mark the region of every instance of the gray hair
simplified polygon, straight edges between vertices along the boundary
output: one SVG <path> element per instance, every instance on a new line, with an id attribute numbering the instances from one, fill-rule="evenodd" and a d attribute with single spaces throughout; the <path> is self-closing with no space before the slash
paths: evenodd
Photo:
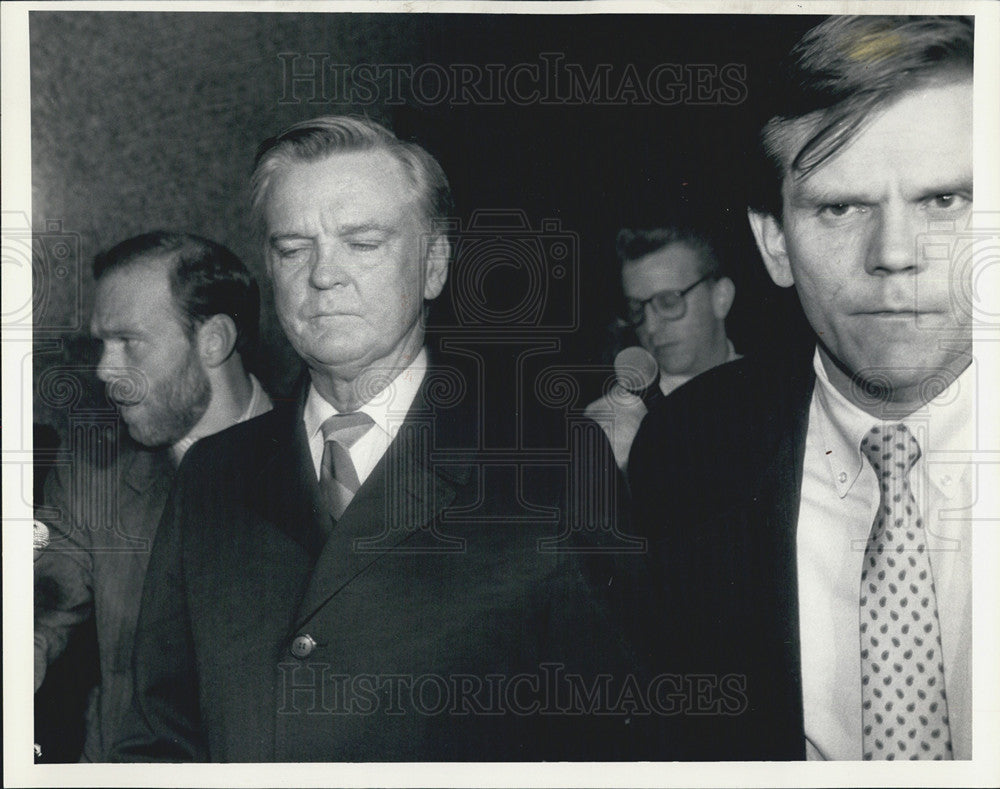
<path id="1" fill-rule="evenodd" d="M 264 206 L 273 176 L 281 167 L 293 162 L 316 162 L 336 153 L 359 151 L 385 151 L 402 164 L 413 186 L 418 190 L 421 209 L 429 228 L 442 224 L 451 214 L 453 205 L 450 187 L 445 173 L 435 158 L 417 144 L 401 140 L 383 126 L 367 118 L 355 116 L 335 116 L 331 115 L 300 122 L 289 127 L 276 136 L 267 139 L 258 147 L 251 182 L 251 206 L 255 226 L 262 230 Z"/>

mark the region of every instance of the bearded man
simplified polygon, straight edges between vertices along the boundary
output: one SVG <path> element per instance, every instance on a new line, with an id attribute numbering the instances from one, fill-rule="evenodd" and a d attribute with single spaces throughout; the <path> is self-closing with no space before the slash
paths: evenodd
<path id="1" fill-rule="evenodd" d="M 35 561 L 35 690 L 42 685 L 48 665 L 64 651 L 72 633 L 92 617 L 96 623 L 101 680 L 88 705 L 83 761 L 103 761 L 132 692 L 131 655 L 139 604 L 151 543 L 178 465 L 186 450 L 198 439 L 268 411 L 272 404 L 258 380 L 244 368 L 244 357 L 257 338 L 260 300 L 257 284 L 242 262 L 230 250 L 209 240 L 181 233 L 153 232 L 125 240 L 94 260 L 96 293 L 90 333 L 103 345 L 96 376 L 106 385 L 108 399 L 116 405 L 129 435 L 119 435 L 118 426 L 88 432 L 72 449 L 72 463 L 57 468 L 47 481 L 44 498 L 51 541 Z"/>

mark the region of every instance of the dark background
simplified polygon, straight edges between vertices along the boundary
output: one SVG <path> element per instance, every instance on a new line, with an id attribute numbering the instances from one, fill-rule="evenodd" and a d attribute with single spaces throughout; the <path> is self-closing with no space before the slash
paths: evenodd
<path id="1" fill-rule="evenodd" d="M 558 363 L 574 366 L 606 362 L 611 355 L 609 327 L 621 303 L 613 240 L 620 226 L 652 225 L 684 207 L 717 234 L 739 287 L 729 329 L 740 351 L 758 352 L 789 336 L 788 321 L 798 319 L 794 297 L 770 285 L 747 230 L 744 207 L 753 131 L 775 62 L 816 17 L 699 15 L 501 16 L 497 15 L 36 12 L 30 13 L 35 300 L 35 421 L 51 425 L 63 437 L 72 410 L 108 407 L 87 368 L 97 352 L 85 335 L 94 290 L 89 265 L 97 252 L 137 233 L 161 227 L 201 234 L 227 245 L 245 260 L 264 285 L 263 349 L 254 369 L 274 395 L 286 396 L 300 369 L 277 327 L 248 210 L 248 177 L 257 143 L 297 120 L 337 111 L 362 112 L 392 125 L 400 136 L 418 141 L 438 157 L 451 181 L 463 229 L 476 209 L 521 212 L 531 227 L 507 234 L 517 264 L 517 244 L 568 236 L 573 243 L 570 277 L 554 278 L 552 260 L 541 259 L 546 313 L 503 324 L 531 294 L 530 270 L 497 264 L 497 248 L 460 242 L 449 289 L 433 308 L 432 323 L 505 336 L 515 323 L 528 335 L 558 338 Z M 455 64 L 542 65 L 540 53 L 558 53 L 590 75 L 599 64 L 610 64 L 612 97 L 628 63 L 643 80 L 658 63 L 745 67 L 746 89 L 735 94 L 738 103 L 698 102 L 692 95 L 675 105 L 641 104 L 629 93 L 616 106 L 588 99 L 553 106 L 506 101 L 497 106 L 429 104 L 404 91 L 405 105 L 353 104 L 328 70 L 325 84 L 288 84 L 286 72 L 293 57 L 298 74 L 320 64 Z M 473 281 L 484 287 L 480 300 L 495 316 L 483 323 L 481 311 L 456 316 L 455 306 Z M 583 380 L 583 398 L 598 394 L 596 380 Z M 71 368 L 73 392 L 58 388 Z M 548 219 L 558 220 L 558 230 L 541 228 Z"/>
<path id="2" fill-rule="evenodd" d="M 653 226 L 682 211 L 712 229 L 738 287 L 729 333 L 741 353 L 764 353 L 794 338 L 808 338 L 793 294 L 770 285 L 746 227 L 745 210 L 753 135 L 776 61 L 817 17 L 694 15 L 500 16 L 496 15 L 44 12 L 30 13 L 33 223 L 34 411 L 39 482 L 55 447 L 65 443 L 70 423 L 110 409 L 92 370 L 98 350 L 86 335 L 94 288 L 89 268 L 94 255 L 126 237 L 159 228 L 192 232 L 222 242 L 245 259 L 264 290 L 263 343 L 253 368 L 273 396 L 288 397 L 301 368 L 277 327 L 248 210 L 248 179 L 257 143 L 295 121 L 333 112 L 357 111 L 390 124 L 401 137 L 417 140 L 437 156 L 449 176 L 456 200 L 456 250 L 448 288 L 432 309 L 431 324 L 476 346 L 498 382 L 509 387 L 513 361 L 548 341 L 548 347 L 523 366 L 525 379 L 560 366 L 578 382 L 575 409 L 600 394 L 615 347 L 611 330 L 621 302 L 613 239 L 621 226 Z M 315 64 L 494 64 L 507 71 L 518 62 L 542 66 L 541 53 L 557 53 L 589 75 L 601 64 L 611 65 L 611 96 L 629 63 L 643 80 L 658 63 L 745 67 L 745 88 L 728 102 L 687 96 L 675 105 L 642 104 L 630 93 L 618 105 L 595 99 L 552 105 L 503 101 L 498 106 L 417 101 L 408 90 L 404 104 L 351 103 L 330 76 L 314 97 L 308 84 L 297 83 L 290 95 L 286 69 L 296 55 L 299 74 Z M 80 674 L 94 635 L 85 631 L 50 674 L 35 706 L 46 762 L 77 758 L 82 730 L 78 723 L 86 688 Z M 527 226 L 483 233 L 482 222 L 499 214 L 506 222 L 523 221 Z M 503 388 L 488 418 L 515 410 Z M 534 382 L 523 380 L 519 394 L 532 398 Z M 479 226 L 469 230 L 473 212 L 483 209 Z"/>

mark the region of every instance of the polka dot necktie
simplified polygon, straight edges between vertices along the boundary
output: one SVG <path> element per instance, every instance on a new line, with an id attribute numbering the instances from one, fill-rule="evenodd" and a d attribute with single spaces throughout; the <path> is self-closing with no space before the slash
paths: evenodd
<path id="1" fill-rule="evenodd" d="M 866 547 L 860 589 L 860 634 L 862 697 L 863 759 L 952 759 L 938 612 L 924 526 L 908 480 L 909 471 L 922 454 L 918 443 L 903 423 L 873 427 L 862 441 L 861 448 L 880 480 L 880 503 Z"/>
<path id="2" fill-rule="evenodd" d="M 324 451 L 321 463 L 320 476 L 320 484 L 330 515 L 338 521 L 361 485 L 349 452 L 350 447 L 367 432 L 374 423 L 371 417 L 361 412 L 332 415 L 322 424 L 321 428 L 324 438 Z"/>

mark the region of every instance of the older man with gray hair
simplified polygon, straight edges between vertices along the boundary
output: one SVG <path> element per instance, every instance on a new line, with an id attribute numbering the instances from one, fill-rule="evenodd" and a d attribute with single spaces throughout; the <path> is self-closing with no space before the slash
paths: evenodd
<path id="1" fill-rule="evenodd" d="M 137 634 L 134 708 L 116 750 L 122 761 L 430 761 L 614 757 L 626 736 L 625 716 L 597 716 L 579 706 L 549 703 L 560 673 L 593 679 L 599 674 L 620 677 L 625 664 L 615 627 L 575 554 L 545 548 L 562 532 L 605 526 L 580 519 L 567 524 L 566 481 L 574 466 L 491 461 L 484 451 L 480 373 L 425 347 L 424 306 L 445 288 L 451 244 L 443 228 L 451 203 L 447 179 L 434 157 L 370 120 L 324 116 L 294 126 L 261 146 L 252 183 L 254 210 L 261 222 L 265 258 L 281 325 L 309 370 L 298 397 L 266 416 L 195 447 L 184 465 L 158 535 Z"/>

